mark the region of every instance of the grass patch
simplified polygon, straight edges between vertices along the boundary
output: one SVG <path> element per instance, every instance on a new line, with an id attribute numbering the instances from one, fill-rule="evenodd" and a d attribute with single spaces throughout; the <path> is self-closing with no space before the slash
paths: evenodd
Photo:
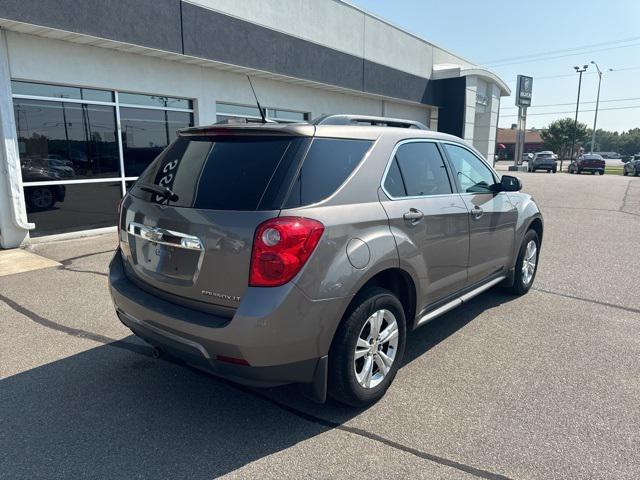
<path id="1" fill-rule="evenodd" d="M 614 175 L 623 175 L 623 167 L 605 167 L 605 174 Z"/>

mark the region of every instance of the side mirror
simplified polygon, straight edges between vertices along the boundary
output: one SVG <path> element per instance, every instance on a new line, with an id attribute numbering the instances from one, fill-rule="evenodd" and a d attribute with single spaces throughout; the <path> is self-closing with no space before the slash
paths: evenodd
<path id="1" fill-rule="evenodd" d="M 514 192 L 522 190 L 522 184 L 519 178 L 513 176 L 507 175 L 503 175 L 500 182 L 497 186 L 499 187 L 499 191 Z"/>

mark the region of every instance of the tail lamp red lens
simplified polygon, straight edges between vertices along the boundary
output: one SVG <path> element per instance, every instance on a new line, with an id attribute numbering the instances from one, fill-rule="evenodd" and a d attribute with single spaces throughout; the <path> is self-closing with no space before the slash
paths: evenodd
<path id="1" fill-rule="evenodd" d="M 264 222 L 256 228 L 251 261 L 249 285 L 256 287 L 271 287 L 283 285 L 292 279 L 300 270 L 314 251 L 324 231 L 324 225 L 316 220 L 300 217 L 278 217 Z"/>

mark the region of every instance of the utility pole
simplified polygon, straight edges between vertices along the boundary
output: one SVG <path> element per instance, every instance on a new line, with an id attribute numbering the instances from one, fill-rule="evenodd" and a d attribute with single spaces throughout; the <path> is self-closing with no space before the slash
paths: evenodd
<path id="1" fill-rule="evenodd" d="M 599 77 L 598 82 L 597 96 L 593 128 L 591 142 L 591 153 L 593 153 L 595 149 L 595 141 L 597 120 L 598 114 L 599 102 L 601 83 L 603 73 L 600 69 L 598 65 L 595 61 L 590 61 L 591 64 L 595 65 Z M 609 68 L 608 71 L 613 71 L 613 69 Z"/>
<path id="2" fill-rule="evenodd" d="M 573 161 L 575 149 L 576 138 L 577 130 L 577 125 L 579 108 L 582 74 L 588 69 L 588 65 L 583 65 L 583 67 L 574 66 L 575 71 L 579 74 L 579 81 L 575 116 L 573 133 L 572 144 L 570 156 L 570 161 Z M 563 162 L 561 158 L 560 172 L 562 170 L 562 164 Z"/>

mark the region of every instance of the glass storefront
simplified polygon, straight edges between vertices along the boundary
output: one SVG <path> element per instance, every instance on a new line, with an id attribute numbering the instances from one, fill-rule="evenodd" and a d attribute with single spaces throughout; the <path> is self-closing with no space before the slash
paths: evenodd
<path id="1" fill-rule="evenodd" d="M 115 225 L 116 205 L 127 187 L 176 136 L 176 130 L 193 125 L 193 101 L 184 99 L 18 81 L 12 81 L 13 101 L 28 220 L 37 224 L 30 235 L 34 236 Z"/>
<path id="2" fill-rule="evenodd" d="M 216 117 L 218 122 L 226 120 L 243 119 L 260 119 L 260 113 L 257 106 L 250 106 L 231 104 L 218 102 L 216 105 Z M 309 121 L 309 113 L 266 107 L 266 117 L 276 120 L 280 123 L 292 123 Z"/>

